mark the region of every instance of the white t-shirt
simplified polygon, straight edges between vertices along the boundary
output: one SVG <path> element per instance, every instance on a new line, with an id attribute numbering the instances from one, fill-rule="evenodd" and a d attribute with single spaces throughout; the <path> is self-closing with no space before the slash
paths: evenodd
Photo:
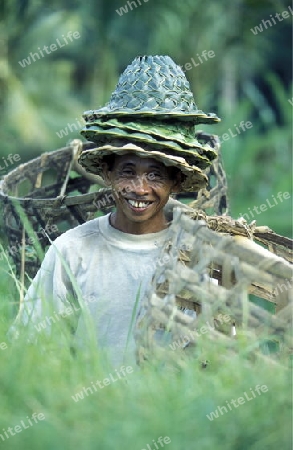
<path id="1" fill-rule="evenodd" d="M 110 226 L 109 215 L 89 221 L 65 233 L 56 239 L 46 254 L 42 264 L 28 291 L 16 321 L 29 326 L 33 341 L 40 331 L 50 335 L 53 323 L 58 322 L 61 328 L 64 324 L 64 318 L 74 315 L 78 318 L 75 337 L 77 343 L 86 345 L 89 329 L 93 330 L 99 349 L 105 350 L 112 364 L 117 365 L 128 360 L 134 361 L 134 341 L 131 332 L 126 360 L 123 359 L 134 309 L 137 302 L 138 312 L 140 300 L 144 297 L 145 292 L 160 261 L 160 254 L 168 233 L 167 229 L 152 234 L 134 235 L 122 232 Z M 84 305 L 77 301 L 72 303 L 73 298 L 77 299 L 74 278 L 83 298 Z M 84 314 L 87 310 L 91 327 Z"/>

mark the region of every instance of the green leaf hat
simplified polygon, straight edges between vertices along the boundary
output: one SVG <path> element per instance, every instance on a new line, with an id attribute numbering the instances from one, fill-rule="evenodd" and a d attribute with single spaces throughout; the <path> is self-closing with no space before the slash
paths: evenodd
<path id="1" fill-rule="evenodd" d="M 86 124 L 81 133 L 87 139 L 97 144 L 97 148 L 83 151 L 79 156 L 79 163 L 88 171 L 95 174 L 102 174 L 102 157 L 114 153 L 121 154 L 134 152 L 142 157 L 156 158 L 168 166 L 177 166 L 183 174 L 182 191 L 196 191 L 205 186 L 207 182 L 207 178 L 203 171 L 217 156 L 215 141 L 213 137 L 203 142 L 196 139 L 195 125 L 205 123 L 215 123 L 221 120 L 214 114 L 207 114 L 197 108 L 188 82 L 182 69 L 168 56 L 143 56 L 135 59 L 120 76 L 117 86 L 108 103 L 102 109 L 87 111 L 83 114 Z"/>

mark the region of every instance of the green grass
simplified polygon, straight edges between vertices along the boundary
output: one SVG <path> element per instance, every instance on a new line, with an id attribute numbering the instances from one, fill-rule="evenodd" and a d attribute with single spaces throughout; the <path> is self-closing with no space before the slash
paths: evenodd
<path id="1" fill-rule="evenodd" d="M 133 373 L 95 391 L 76 403 L 71 397 L 97 380 L 101 381 L 111 373 L 115 380 L 115 371 L 104 364 L 98 352 L 90 348 L 73 356 L 67 348 L 61 346 L 57 333 L 49 341 L 41 340 L 37 345 L 27 344 L 24 338 L 11 343 L 5 334 L 12 320 L 15 309 L 12 305 L 19 297 L 2 261 L 0 282 L 1 306 L 0 344 L 5 341 L 7 348 L 0 351 L 1 365 L 0 381 L 1 389 L 0 397 L 1 413 L 0 434 L 30 418 L 33 413 L 43 413 L 46 418 L 3 441 L 0 436 L 0 448 L 20 450 L 24 449 L 61 450 L 80 448 L 86 450 L 107 450 L 120 449 L 135 450 L 148 449 L 157 450 L 154 443 L 161 436 L 170 438 L 172 443 L 164 445 L 168 450 L 211 450 L 248 450 L 291 449 L 291 373 L 288 356 L 282 356 L 281 360 L 275 361 L 271 358 L 253 358 L 249 351 L 249 345 L 243 338 L 236 341 L 237 353 L 229 356 L 223 344 L 218 342 L 211 342 L 205 334 L 199 337 L 200 354 L 210 360 L 207 369 L 202 369 L 198 359 L 192 357 L 184 370 L 174 371 L 157 360 L 142 368 L 133 365 Z M 268 391 L 210 421 L 206 415 L 249 392 L 257 385 L 267 385 Z"/>

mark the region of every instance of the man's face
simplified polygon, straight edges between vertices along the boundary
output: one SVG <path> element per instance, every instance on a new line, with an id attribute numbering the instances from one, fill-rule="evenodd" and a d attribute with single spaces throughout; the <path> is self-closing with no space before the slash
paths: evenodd
<path id="1" fill-rule="evenodd" d="M 135 233 L 136 229 L 138 234 L 158 231 L 166 227 L 166 221 L 163 212 L 163 208 L 167 202 L 171 192 L 178 192 L 180 184 L 179 179 L 171 179 L 170 170 L 161 163 L 152 158 L 142 158 L 136 155 L 130 154 L 126 154 L 122 156 L 116 156 L 113 167 L 109 170 L 105 169 L 105 177 L 111 185 L 115 196 L 117 209 L 115 217 L 117 228 L 123 231 Z"/>

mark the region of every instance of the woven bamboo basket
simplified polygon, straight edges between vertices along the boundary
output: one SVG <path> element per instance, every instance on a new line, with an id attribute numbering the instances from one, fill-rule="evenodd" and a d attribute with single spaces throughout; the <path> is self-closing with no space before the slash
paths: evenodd
<path id="1" fill-rule="evenodd" d="M 8 242 L 7 255 L 12 257 L 18 275 L 23 261 L 25 265 L 24 270 L 30 277 L 34 276 L 40 265 L 40 255 L 35 251 L 36 243 L 45 251 L 49 244 L 63 232 L 93 218 L 97 210 L 96 203 L 100 196 L 97 191 L 102 182 L 101 178 L 85 174 L 83 170 L 76 162 L 76 154 L 81 144 L 80 140 L 74 140 L 70 146 L 59 149 L 55 151 L 43 154 L 39 157 L 19 166 L 1 179 L 0 190 L 0 200 L 3 208 L 4 224 Z M 87 143 L 82 146 L 87 149 L 95 144 Z M 91 192 L 92 186 L 96 186 L 95 192 Z"/>
<path id="2" fill-rule="evenodd" d="M 137 356 L 137 362 L 141 364 L 155 356 L 162 362 L 177 368 L 185 365 L 191 352 L 199 357 L 204 367 L 208 356 L 200 353 L 202 335 L 206 342 L 221 342 L 226 351 L 222 358 L 231 357 L 236 350 L 235 335 L 239 334 L 246 337 L 247 347 L 254 356 L 265 357 L 260 350 L 260 343 L 263 338 L 270 339 L 287 355 L 292 353 L 293 347 L 292 336 L 293 276 L 293 265 L 283 258 L 255 243 L 250 239 L 260 233 L 262 242 L 268 245 L 273 234 L 269 229 L 253 230 L 248 226 L 237 225 L 231 220 L 228 228 L 228 221 L 219 217 L 209 220 L 194 220 L 194 214 L 176 208 L 166 244 L 159 258 L 165 264 L 158 264 L 154 278 L 146 294 L 135 329 Z M 270 302 L 276 307 L 274 314 L 251 301 L 249 294 L 253 294 Z M 283 255 L 287 254 L 291 260 L 292 248 L 286 249 L 287 241 L 279 241 L 279 245 L 284 247 Z M 213 231 L 216 221 L 224 233 Z M 185 314 L 183 310 L 196 311 L 196 314 Z M 156 335 L 167 336 L 168 346 L 165 339 L 159 339 Z"/>
<path id="3" fill-rule="evenodd" d="M 113 196 L 110 190 L 105 187 L 103 181 L 100 177 L 87 173 L 77 162 L 77 154 L 81 148 L 86 149 L 93 148 L 95 143 L 84 143 L 76 138 L 69 146 L 44 154 L 18 167 L 3 177 L 0 186 L 0 199 L 3 209 L 5 231 L 8 239 L 7 255 L 11 257 L 15 266 L 17 274 L 24 272 L 33 277 L 36 273 L 40 265 L 42 257 L 35 247 L 39 245 L 44 252 L 52 241 L 62 233 L 99 215 L 109 212 L 114 206 Z M 225 173 L 222 167 L 220 153 L 218 158 L 206 172 L 209 180 L 208 187 L 194 194 L 194 205 L 215 214 L 222 214 L 228 211 L 227 187 Z"/>

